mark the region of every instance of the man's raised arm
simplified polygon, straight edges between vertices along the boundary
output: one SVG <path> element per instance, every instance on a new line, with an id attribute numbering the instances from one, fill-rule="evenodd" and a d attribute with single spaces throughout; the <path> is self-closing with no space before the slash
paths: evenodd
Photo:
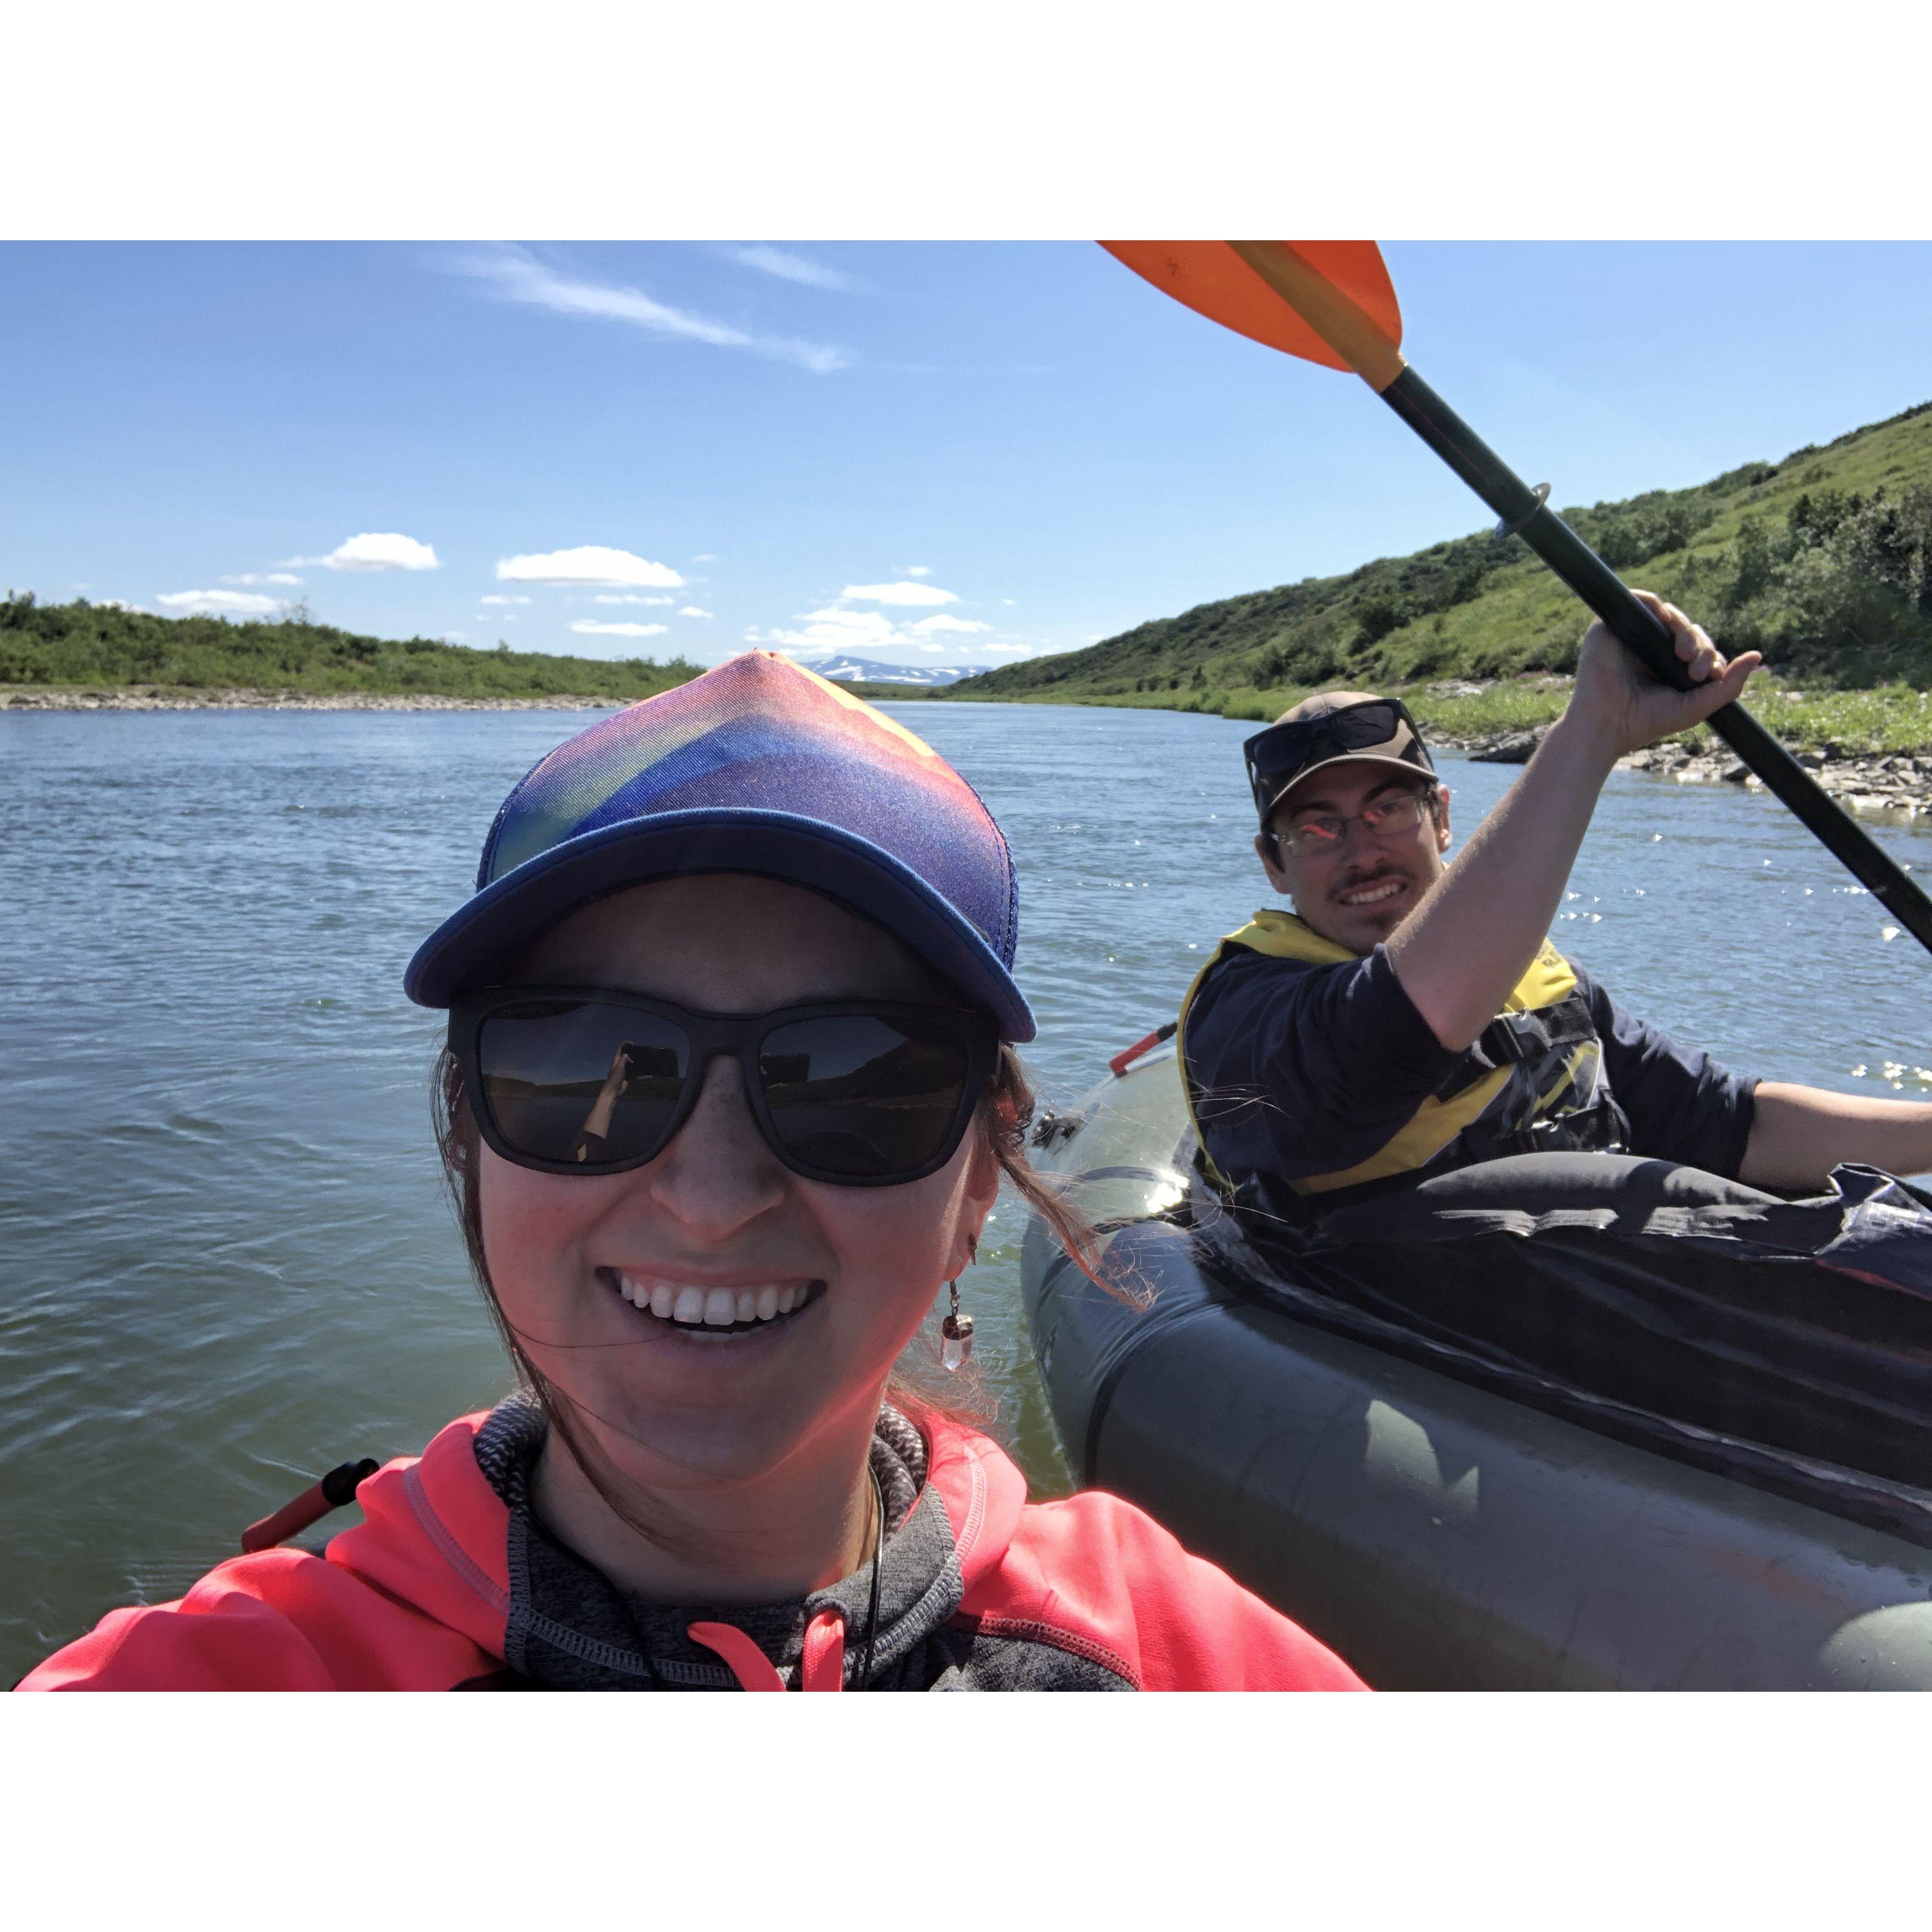
<path id="1" fill-rule="evenodd" d="M 1726 664 L 1705 632 L 1673 607 L 1642 591 L 1636 593 L 1666 622 L 1696 687 L 1682 692 L 1655 681 L 1600 622 L 1592 623 L 1582 645 L 1571 700 L 1519 779 L 1386 945 L 1402 988 L 1444 1048 L 1460 1052 L 1471 1046 L 1494 1018 L 1546 938 L 1604 782 L 1618 758 L 1639 747 L 1689 728 L 1739 695 L 1762 659 L 1753 651 Z"/>

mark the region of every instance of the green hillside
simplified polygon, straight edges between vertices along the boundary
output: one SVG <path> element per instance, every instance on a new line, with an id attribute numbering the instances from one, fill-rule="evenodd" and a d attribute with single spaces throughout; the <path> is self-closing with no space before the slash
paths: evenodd
<path id="1" fill-rule="evenodd" d="M 1448 730 L 1542 722 L 1561 706 L 1557 680 L 1571 669 L 1587 615 L 1570 594 L 1519 541 L 1483 533 L 1364 565 L 1350 573 L 1240 596 L 1148 623 L 1083 650 L 1002 667 L 934 694 L 947 698 L 1143 704 L 1270 717 L 1306 689 L 1336 684 L 1412 691 L 1417 708 Z M 1827 692 L 1910 694 L 1915 745 L 1932 739 L 1924 694 L 1932 687 L 1932 403 L 1781 460 L 1748 464 L 1697 487 L 1563 511 L 1564 516 L 1622 573 L 1694 612 L 1727 651 L 1762 647 L 1779 683 L 1817 694 L 1813 718 L 1864 715 L 1873 706 L 1824 699 Z M 1481 695 L 1442 688 L 1468 682 L 1488 687 Z"/>
<path id="2" fill-rule="evenodd" d="M 232 623 L 215 616 L 170 619 L 83 602 L 47 606 L 10 592 L 0 604 L 0 686 L 121 688 L 138 685 L 182 694 L 236 688 L 310 696 L 416 696 L 509 700 L 572 695 L 632 701 L 686 680 L 700 668 L 678 659 L 662 664 L 646 658 L 617 662 L 463 646 L 421 638 L 398 640 L 358 635 L 308 620 L 299 609 L 284 621 Z"/>

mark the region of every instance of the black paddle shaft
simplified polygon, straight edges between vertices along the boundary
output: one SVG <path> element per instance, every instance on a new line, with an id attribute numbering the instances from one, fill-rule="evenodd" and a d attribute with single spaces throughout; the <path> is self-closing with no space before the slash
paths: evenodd
<path id="1" fill-rule="evenodd" d="M 1679 688 L 1690 688 L 1692 682 L 1665 625 L 1638 600 L 1613 570 L 1546 504 L 1546 491 L 1529 488 L 1414 372 L 1407 367 L 1382 394 L 1390 406 L 1501 518 L 1503 530 L 1520 537 L 1657 677 Z M 1710 716 L 1709 727 L 1923 946 L 1932 951 L 1932 901 L 1741 704 L 1733 701 Z"/>

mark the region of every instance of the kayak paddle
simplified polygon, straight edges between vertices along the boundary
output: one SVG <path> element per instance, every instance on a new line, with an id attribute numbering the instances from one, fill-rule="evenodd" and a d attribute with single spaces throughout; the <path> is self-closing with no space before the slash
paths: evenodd
<path id="1" fill-rule="evenodd" d="M 1378 249 L 1372 241 L 1104 242 L 1100 244 L 1162 291 L 1222 326 L 1299 358 L 1358 374 L 1499 517 L 1498 534 L 1519 536 L 1655 676 L 1682 689 L 1692 683 L 1666 626 L 1547 503 L 1549 485 L 1528 488 L 1417 374 L 1400 352 L 1402 323 L 1397 298 Z M 1709 716 L 1708 726 L 1924 946 L 1932 951 L 1932 901 L 1740 703 L 1733 700 Z"/>

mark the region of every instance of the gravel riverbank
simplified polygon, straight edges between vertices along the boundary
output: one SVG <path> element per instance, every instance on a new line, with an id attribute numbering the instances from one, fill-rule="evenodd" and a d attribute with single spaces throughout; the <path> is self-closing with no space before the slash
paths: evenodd
<path id="1" fill-rule="evenodd" d="M 1822 789 L 1848 812 L 1898 820 L 1932 814 L 1932 755 L 1853 754 L 1829 748 L 1798 749 L 1794 754 L 1798 763 L 1813 772 Z M 1618 769 L 1642 772 L 1684 784 L 1739 784 L 1752 790 L 1763 790 L 1763 783 L 1724 747 L 1699 752 L 1682 742 L 1666 741 L 1619 760 Z M 1478 762 L 1526 764 L 1543 735 L 1540 729 L 1461 741 L 1438 738 L 1434 741 L 1441 748 L 1456 751 Z"/>

